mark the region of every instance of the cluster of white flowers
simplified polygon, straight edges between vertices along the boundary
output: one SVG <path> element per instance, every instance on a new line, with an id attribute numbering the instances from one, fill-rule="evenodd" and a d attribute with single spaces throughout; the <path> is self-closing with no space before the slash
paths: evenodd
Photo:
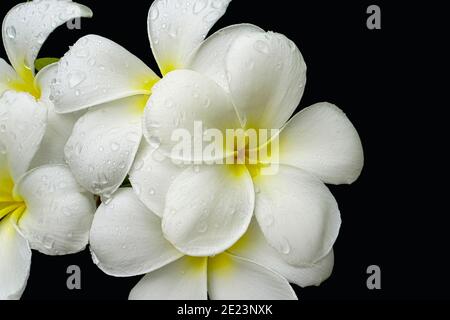
<path id="1" fill-rule="evenodd" d="M 130 299 L 298 299 L 289 282 L 303 286 L 318 285 L 330 276 L 334 263 L 333 246 L 339 232 L 341 220 L 337 203 L 325 184 L 350 184 L 360 176 L 364 160 L 361 142 L 355 129 L 342 111 L 330 103 L 318 103 L 293 116 L 300 102 L 306 84 L 306 65 L 297 46 L 283 35 L 265 31 L 254 25 L 242 24 L 227 27 L 206 38 L 209 31 L 225 12 L 231 0 L 154 0 L 148 15 L 148 30 L 152 51 L 160 68 L 161 78 L 134 55 L 112 41 L 97 35 L 88 35 L 78 40 L 59 62 L 47 66 L 35 74 L 35 60 L 44 41 L 54 29 L 70 19 L 93 16 L 89 8 L 67 0 L 36 0 L 15 6 L 5 17 L 2 29 L 3 41 L 11 66 L 0 58 L 0 299 L 20 299 L 30 273 L 31 248 L 52 256 L 80 252 L 89 244 L 94 263 L 107 274 L 118 277 L 145 275 L 130 294 Z M 184 132 L 193 137 L 187 147 L 188 151 L 198 143 L 197 122 L 205 126 L 200 139 L 211 129 L 224 134 L 230 130 L 243 133 L 243 143 L 211 143 L 223 151 L 205 158 L 205 153 L 177 152 L 176 132 Z M 257 138 L 254 146 L 248 143 L 250 130 L 266 134 L 266 139 Z M 131 187 L 121 187 L 128 177 Z M 103 201 L 95 206 L 95 195 Z"/>

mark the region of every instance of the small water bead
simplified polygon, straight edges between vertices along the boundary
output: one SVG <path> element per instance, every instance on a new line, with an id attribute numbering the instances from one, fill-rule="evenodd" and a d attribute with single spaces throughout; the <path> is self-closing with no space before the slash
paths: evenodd
<path id="1" fill-rule="evenodd" d="M 6 28 L 6 35 L 11 39 L 15 39 L 16 35 L 16 30 L 14 26 L 10 26 Z"/>
<path id="2" fill-rule="evenodd" d="M 265 42 L 261 40 L 259 40 L 255 42 L 254 46 L 255 50 L 261 53 L 265 54 L 269 54 L 270 50 L 269 45 Z"/>
<path id="3" fill-rule="evenodd" d="M 207 223 L 203 222 L 201 223 L 200 223 L 197 229 L 197 230 L 199 233 L 203 233 L 207 232 L 208 228 L 208 227 Z"/>
<path id="4" fill-rule="evenodd" d="M 155 6 L 153 6 L 150 12 L 150 19 L 154 21 L 158 19 L 159 15 L 159 9 Z"/>
<path id="5" fill-rule="evenodd" d="M 114 142 L 112 143 L 111 144 L 111 150 L 114 151 L 118 151 L 120 149 L 120 145 L 118 143 Z"/>
<path id="6" fill-rule="evenodd" d="M 279 251 L 284 254 L 287 255 L 291 252 L 291 247 L 287 239 L 283 238 L 281 241 Z"/>
<path id="7" fill-rule="evenodd" d="M 82 83 L 86 78 L 86 75 L 82 72 L 76 72 L 69 74 L 68 78 L 69 86 L 72 89 L 76 87 Z"/>
<path id="8" fill-rule="evenodd" d="M 208 4 L 208 0 L 200 0 L 195 2 L 193 9 L 193 13 L 196 15 L 200 13 L 206 8 Z"/>

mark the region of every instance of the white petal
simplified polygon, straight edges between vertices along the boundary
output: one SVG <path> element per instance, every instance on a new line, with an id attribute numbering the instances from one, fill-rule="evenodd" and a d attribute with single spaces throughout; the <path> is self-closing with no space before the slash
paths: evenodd
<path id="1" fill-rule="evenodd" d="M 183 166 L 174 164 L 172 160 L 166 157 L 157 149 L 151 146 L 144 140 L 141 144 L 133 166 L 130 171 L 129 178 L 132 185 L 139 198 L 151 211 L 155 212 L 158 216 L 162 217 L 164 211 L 165 201 L 168 189 L 177 176 L 185 170 Z"/>
<path id="2" fill-rule="evenodd" d="M 196 71 L 211 78 L 212 79 L 226 90 L 228 91 L 228 79 L 226 73 L 226 61 L 227 55 L 233 43 L 241 36 L 250 33 L 262 33 L 265 31 L 256 26 L 249 24 L 239 24 L 224 28 L 216 32 L 205 40 L 193 53 L 189 63 L 189 69 Z"/>
<path id="3" fill-rule="evenodd" d="M 96 212 L 90 235 L 90 245 L 94 261 L 102 271 L 110 275 L 120 277 L 140 275 L 150 272 L 166 265 L 179 258 L 183 255 L 175 250 L 163 236 L 161 229 L 161 219 L 151 212 L 141 203 L 132 189 L 120 189 L 114 195 L 110 201 L 101 205 Z"/>
<path id="4" fill-rule="evenodd" d="M 53 63 L 46 66 L 40 70 L 37 74 L 35 78 L 35 83 L 37 87 L 39 87 L 41 91 L 41 95 L 39 99 L 42 102 L 48 103 L 52 101 L 51 92 L 51 86 L 56 80 L 58 69 L 58 63 Z"/>
<path id="5" fill-rule="evenodd" d="M 26 204 L 27 208 L 19 222 L 19 227 L 30 244 L 32 248 L 48 255 L 61 255 L 74 253 L 82 251 L 87 246 L 89 231 L 95 209 L 93 196 L 82 190 L 75 180 L 67 166 L 45 166 L 32 170 L 22 177 L 16 186 L 15 192 L 23 198 Z"/>
<path id="6" fill-rule="evenodd" d="M 30 164 L 40 145 L 46 129 L 47 113 L 47 109 L 42 103 L 38 102 L 31 96 L 25 93 L 20 93 L 12 91 L 6 91 L 0 99 L 0 140 L 4 146 L 12 176 L 15 181 L 29 169 Z"/>
<path id="7" fill-rule="evenodd" d="M 198 258 L 184 257 L 160 269 L 148 274 L 134 287 L 129 296 L 129 300 L 207 300 L 207 258 Z"/>
<path id="8" fill-rule="evenodd" d="M 141 112 L 137 109 L 142 97 L 130 97 L 105 104 L 89 111 L 77 122 L 65 149 L 66 160 L 79 183 L 92 193 L 107 196 L 111 195 L 123 182 L 133 162 L 142 137 L 142 129 Z"/>
<path id="9" fill-rule="evenodd" d="M 233 43 L 227 57 L 227 66 L 230 90 L 237 109 L 242 117 L 246 119 L 247 128 L 280 129 L 292 115 L 299 103 L 303 93 L 306 80 L 306 65 L 300 52 L 293 42 L 280 34 L 269 32 L 267 33 L 249 33 L 242 36 Z"/>
<path id="10" fill-rule="evenodd" d="M 151 88 L 160 78 L 138 58 L 119 45 L 105 38 L 93 34 L 80 39 L 60 61 L 56 81 L 52 86 L 52 94 L 54 98 L 57 112 L 64 113 L 72 112 L 115 100 L 141 94 L 150 94 Z"/>
<path id="11" fill-rule="evenodd" d="M 153 53 L 163 74 L 163 75 L 176 69 L 181 69 L 187 66 L 188 58 L 195 48 L 203 41 L 211 27 L 221 18 L 231 0 L 214 0 L 216 1 L 202 0 L 183 1 L 175 0 L 167 0 L 163 1 L 154 1 L 150 9 L 148 17 L 148 32 Z"/>
<path id="12" fill-rule="evenodd" d="M 71 134 L 76 121 L 77 121 L 84 112 L 82 111 L 69 114 L 57 114 L 53 103 L 50 99 L 50 84 L 56 76 L 57 68 L 57 64 L 53 64 L 44 68 L 37 74 L 36 79 L 42 91 L 40 102 L 48 109 L 48 115 L 46 131 L 41 143 L 40 147 L 33 159 L 30 168 L 34 168 L 48 164 L 65 164 L 64 152 L 64 148 Z"/>
<path id="13" fill-rule="evenodd" d="M 7 90 L 12 89 L 11 87 L 11 83 L 19 80 L 18 76 L 14 69 L 4 60 L 0 58 L 0 96 Z"/>
<path id="14" fill-rule="evenodd" d="M 208 265 L 208 289 L 209 297 L 213 300 L 297 300 L 296 295 L 286 279 L 274 272 L 262 266 L 250 261 L 225 253 L 214 258 L 210 258 Z"/>
<path id="15" fill-rule="evenodd" d="M 31 250 L 26 239 L 23 237 L 17 229 L 14 215 L 10 215 L 0 221 L 0 300 L 16 300 L 20 298 L 26 286 L 30 270 L 31 258 Z"/>
<path id="16" fill-rule="evenodd" d="M 250 260 L 274 271 L 286 278 L 289 282 L 294 283 L 302 287 L 313 286 L 317 286 L 330 277 L 334 264 L 334 255 L 332 251 L 322 260 L 310 267 L 297 267 L 289 264 L 283 260 L 279 252 L 272 248 L 267 242 L 257 222 L 253 221 L 246 233 L 235 246 L 228 250 L 231 254 Z"/>
<path id="17" fill-rule="evenodd" d="M 153 93 L 145 110 L 144 133 L 147 140 L 151 145 L 158 145 L 162 153 L 174 159 L 185 161 L 211 161 L 224 158 L 223 141 L 215 139 L 208 143 L 203 141 L 205 132 L 209 129 L 216 129 L 225 137 L 226 129 L 241 128 L 239 120 L 233 106 L 228 96 L 222 88 L 213 81 L 197 72 L 186 70 L 173 71 L 163 78 L 153 89 Z M 219 155 L 203 154 L 207 144 L 216 145 Z M 173 152 L 180 143 L 186 144 L 189 154 L 184 153 L 181 155 Z M 182 133 L 183 130 L 189 134 L 190 140 L 179 139 L 175 134 Z M 205 142 L 199 152 L 195 152 L 195 147 L 198 142 Z"/>
<path id="18" fill-rule="evenodd" d="M 163 231 L 167 239 L 180 251 L 191 256 L 209 256 L 221 253 L 232 246 L 246 231 L 253 215 L 254 205 L 254 190 L 250 174 L 245 167 L 232 169 L 226 166 L 204 166 L 196 168 L 188 168 L 179 176 L 175 180 L 168 190 L 165 210 L 163 218 Z"/>
<path id="19" fill-rule="evenodd" d="M 280 253 L 285 261 L 296 266 L 311 266 L 326 256 L 330 251 L 338 235 L 341 222 L 339 210 L 336 201 L 326 186 L 319 180 L 313 176 L 297 168 L 286 166 L 280 166 L 278 174 L 254 177 L 255 187 L 257 191 L 255 214 L 268 243 Z"/>
<path id="20" fill-rule="evenodd" d="M 2 32 L 3 42 L 10 61 L 15 69 L 22 78 L 28 78 L 30 73 L 34 75 L 34 62 L 43 44 L 49 35 L 55 28 L 72 19 L 82 17 L 92 17 L 92 11 L 88 8 L 82 5 L 69 1 L 46 0 L 21 3 L 9 11 L 3 21 Z"/>
<path id="21" fill-rule="evenodd" d="M 364 156 L 361 141 L 355 128 L 343 112 L 334 105 L 327 103 L 319 103 L 303 110 L 289 122 L 280 134 L 280 162 L 286 164 L 297 167 L 314 174 L 326 183 L 335 184 L 351 184 L 360 176 L 364 163 Z"/>
<path id="22" fill-rule="evenodd" d="M 227 55 L 233 43 L 243 35 L 254 33 L 262 33 L 265 31 L 260 28 L 251 24 L 237 24 L 222 29 L 216 32 L 205 40 L 200 45 L 193 53 L 189 62 L 189 68 L 211 78 L 228 92 L 228 80 L 226 66 Z"/>

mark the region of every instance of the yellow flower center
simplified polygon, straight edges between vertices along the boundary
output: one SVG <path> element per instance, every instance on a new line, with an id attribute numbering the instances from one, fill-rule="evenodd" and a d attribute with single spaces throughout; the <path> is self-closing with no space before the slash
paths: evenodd
<path id="1" fill-rule="evenodd" d="M 245 130 L 238 130 L 234 138 L 234 143 L 231 147 L 234 155 L 233 162 L 234 165 L 232 169 L 238 176 L 242 171 L 243 165 L 248 170 L 252 177 L 260 175 L 262 170 L 269 167 L 271 161 L 276 159 L 278 152 L 278 139 L 271 140 L 269 134 L 264 130 L 247 129 Z M 230 151 L 230 145 L 226 146 Z M 264 135 L 259 134 L 264 131 Z"/>
<path id="2" fill-rule="evenodd" d="M 14 193 L 14 183 L 12 178 L 7 170 L 3 168 L 4 169 L 0 169 L 0 220 L 9 216 L 16 222 L 20 219 L 26 208 L 25 203 L 22 198 Z"/>
<path id="3" fill-rule="evenodd" d="M 20 92 L 26 92 L 28 93 L 37 99 L 40 99 L 41 95 L 41 90 L 35 81 L 35 78 L 31 70 L 23 66 L 22 70 L 17 71 L 21 79 L 15 80 L 10 79 L 8 85 L 12 90 Z"/>

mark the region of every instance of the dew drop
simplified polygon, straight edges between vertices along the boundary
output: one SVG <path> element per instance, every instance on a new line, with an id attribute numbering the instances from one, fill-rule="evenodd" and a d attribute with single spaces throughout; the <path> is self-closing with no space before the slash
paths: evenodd
<path id="1" fill-rule="evenodd" d="M 283 238 L 280 244 L 280 252 L 286 255 L 288 255 L 291 251 L 291 247 L 287 239 Z"/>
<path id="2" fill-rule="evenodd" d="M 254 46 L 255 50 L 261 53 L 265 54 L 269 54 L 270 50 L 268 44 L 265 42 L 261 40 L 259 40 L 255 42 Z"/>
<path id="3" fill-rule="evenodd" d="M 10 26 L 6 28 L 6 33 L 8 37 L 8 38 L 13 39 L 15 39 L 16 35 L 16 30 L 14 26 Z"/>
<path id="4" fill-rule="evenodd" d="M 75 72 L 70 74 L 69 73 L 68 79 L 70 88 L 74 88 L 81 84 L 86 78 L 86 75 L 82 72 Z"/>
<path id="5" fill-rule="evenodd" d="M 112 143 L 111 144 L 111 150 L 114 151 L 118 151 L 120 149 L 120 145 L 118 143 L 114 142 Z"/>
<path id="6" fill-rule="evenodd" d="M 144 164 L 144 161 L 140 160 L 141 161 L 137 161 L 134 166 L 134 170 L 139 171 L 143 168 Z"/>
<path id="7" fill-rule="evenodd" d="M 155 6 L 151 9 L 150 16 L 151 20 L 156 21 L 154 20 L 158 19 L 159 15 L 159 9 Z"/>
<path id="8" fill-rule="evenodd" d="M 200 0 L 195 2 L 193 9 L 193 13 L 196 15 L 202 12 L 206 7 L 208 3 L 208 0 Z"/>
<path id="9" fill-rule="evenodd" d="M 200 223 L 197 229 L 198 232 L 200 233 L 204 233 L 208 230 L 208 226 L 207 223 L 203 222 L 201 223 Z"/>

